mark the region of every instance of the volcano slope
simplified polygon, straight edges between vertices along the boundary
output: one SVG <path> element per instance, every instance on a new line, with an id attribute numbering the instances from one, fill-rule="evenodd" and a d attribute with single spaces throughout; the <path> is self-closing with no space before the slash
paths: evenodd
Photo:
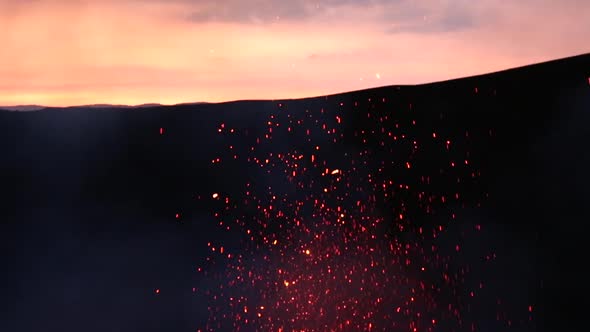
<path id="1" fill-rule="evenodd" d="M 6 330 L 115 331 L 197 331 L 552 331 L 581 323 L 581 291 L 587 280 L 584 257 L 590 195 L 589 185 L 590 55 L 584 55 L 491 74 L 418 86 L 391 86 L 307 99 L 157 106 L 136 110 L 94 107 L 50 108 L 29 112 L 0 111 L 1 242 L 3 259 L 1 319 Z"/>

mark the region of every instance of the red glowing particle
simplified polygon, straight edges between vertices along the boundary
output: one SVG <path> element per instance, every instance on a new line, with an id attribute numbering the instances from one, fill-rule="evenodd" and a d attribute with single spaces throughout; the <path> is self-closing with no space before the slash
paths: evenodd
<path id="1" fill-rule="evenodd" d="M 396 181 L 411 183 L 412 178 L 393 179 L 388 177 L 396 167 L 414 170 L 412 162 L 434 152 L 441 157 L 450 151 L 450 140 L 461 138 L 463 133 L 446 133 L 438 136 L 438 126 L 422 134 L 413 125 L 417 121 L 405 122 L 382 110 L 379 101 L 384 96 L 374 96 L 369 101 L 368 126 L 351 133 L 368 147 L 338 160 L 319 158 L 319 152 L 330 151 L 330 140 L 337 144 L 339 139 L 347 139 L 347 131 L 337 132 L 329 125 L 343 122 L 341 116 L 325 111 L 303 110 L 294 114 L 282 109 L 274 112 L 286 112 L 282 118 L 271 115 L 261 123 L 266 127 L 252 140 L 261 145 L 271 139 L 270 128 L 281 125 L 290 133 L 300 132 L 312 150 L 306 163 L 302 150 L 271 150 L 276 152 L 259 151 L 256 144 L 239 153 L 240 158 L 269 173 L 273 173 L 296 185 L 303 195 L 278 194 L 272 186 L 255 187 L 247 183 L 245 192 L 232 194 L 232 204 L 224 197 L 225 204 L 215 204 L 217 223 L 225 228 L 231 225 L 248 234 L 247 255 L 236 252 L 228 262 L 229 278 L 220 277 L 219 291 L 211 292 L 211 303 L 219 303 L 210 309 L 209 330 L 235 330 L 246 323 L 255 325 L 251 329 L 284 332 L 286 325 L 301 325 L 293 330 L 301 331 L 306 324 L 312 330 L 369 330 L 382 328 L 371 323 L 392 316 L 394 310 L 403 315 L 406 329 L 413 331 L 433 330 L 437 321 L 423 314 L 430 305 L 441 305 L 429 293 L 428 275 L 421 271 L 409 295 L 403 295 L 404 313 L 397 304 L 379 307 L 380 299 L 356 299 L 343 302 L 338 291 L 343 286 L 371 292 L 393 282 L 399 287 L 408 284 L 408 280 L 390 278 L 395 271 L 392 266 L 400 265 L 437 272 L 440 268 L 445 282 L 440 285 L 458 296 L 470 298 L 471 292 L 454 292 L 466 272 L 453 273 L 444 265 L 451 255 L 445 256 L 435 245 L 423 247 L 420 240 L 441 236 L 447 224 L 419 229 L 420 237 L 413 242 L 403 244 L 388 239 L 384 260 L 375 261 L 374 252 L 383 252 L 374 230 L 387 220 L 375 209 L 380 200 L 391 200 L 399 191 L 403 191 L 393 209 L 399 216 L 393 222 L 402 232 L 409 227 L 405 213 L 412 213 L 409 221 L 416 218 L 410 207 L 416 205 L 429 214 L 454 197 L 459 206 L 470 204 L 470 193 L 460 189 L 472 174 L 480 174 L 468 166 L 478 151 L 466 151 L 463 144 L 456 145 L 451 158 L 443 161 L 443 168 L 453 161 L 454 173 L 438 167 L 429 169 L 427 163 L 418 165 L 424 187 L 415 192 L 410 192 L 410 187 L 417 188 L 419 184 L 409 186 Z M 413 151 L 404 161 L 397 158 L 389 162 L 372 163 L 371 138 L 387 153 L 393 152 L 396 144 L 407 141 Z M 281 315 L 266 315 L 259 303 L 255 305 L 246 297 L 233 298 L 223 294 L 240 293 L 240 287 L 252 287 L 259 298 L 272 301 L 264 304 L 270 308 L 281 308 Z M 419 148 L 421 134 L 429 135 L 445 144 L 428 152 Z M 330 328 L 325 323 L 327 307 L 335 308 L 339 315 L 348 317 Z M 428 190 L 429 186 L 445 177 L 460 185 L 439 190 Z M 229 152 L 235 156 L 241 149 L 237 143 L 240 130 L 228 137 Z M 223 247 L 215 246 L 221 256 L 208 256 L 206 261 L 231 258 Z M 346 252 L 356 252 L 367 256 L 367 260 L 342 259 Z M 240 210 L 249 206 L 258 211 L 253 218 L 246 218 Z M 451 316 L 463 321 L 459 310 L 453 306 L 448 309 Z M 232 161 L 223 151 L 213 163 Z M 316 326 L 309 319 L 314 310 L 318 313 Z M 360 200 L 349 193 L 362 192 L 365 199 Z M 303 206 L 310 207 L 311 217 L 306 219 Z M 455 219 L 460 210 L 444 212 Z M 356 203 L 356 208 L 346 209 L 349 199 Z M 315 294 L 327 294 L 320 305 Z M 254 263 L 250 256 L 260 257 L 262 264 Z M 230 308 L 231 313 L 221 313 L 220 306 Z M 318 136 L 327 134 L 332 135 L 327 142 Z M 222 201 L 219 193 L 212 197 Z M 399 329 L 398 323 L 391 322 L 394 328 Z M 250 312 L 244 311 L 245 305 L 250 306 Z M 340 102 L 332 102 L 337 110 Z M 276 292 L 269 290 L 277 287 L 282 289 Z M 202 275 L 213 276 L 209 270 Z M 346 169 L 346 177 L 339 169 Z M 473 137 L 478 137 L 478 127 Z M 465 196 L 466 202 L 458 201 Z M 311 131 L 318 134 L 312 138 Z"/>
<path id="2" fill-rule="evenodd" d="M 180 218 L 180 214 L 178 213 L 176 213 L 175 218 L 178 219 Z"/>
<path id="3" fill-rule="evenodd" d="M 155 289 L 154 293 L 155 291 L 155 294 L 160 294 L 160 289 Z"/>
<path id="4" fill-rule="evenodd" d="M 164 128 L 161 127 L 159 130 L 160 135 L 163 135 L 164 133 Z"/>
<path id="5" fill-rule="evenodd" d="M 219 196 L 219 194 L 217 193 L 213 193 L 212 196 L 213 199 L 217 199 Z"/>
<path id="6" fill-rule="evenodd" d="M 528 311 L 531 312 L 533 311 L 533 306 L 531 305 L 528 306 Z"/>

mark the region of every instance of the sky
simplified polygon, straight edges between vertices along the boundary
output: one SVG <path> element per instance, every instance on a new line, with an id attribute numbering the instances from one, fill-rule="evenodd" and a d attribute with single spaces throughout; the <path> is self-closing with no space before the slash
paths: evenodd
<path id="1" fill-rule="evenodd" d="M 276 99 L 309 97 L 387 85 L 427 83 L 485 73 L 590 52 L 587 37 L 590 33 L 590 0 L 529 0 L 511 1 L 489 0 L 247 0 L 0 0 L 0 105 L 36 104 L 50 106 L 63 106 L 105 103 L 118 104 L 216 102 L 243 99 Z"/>

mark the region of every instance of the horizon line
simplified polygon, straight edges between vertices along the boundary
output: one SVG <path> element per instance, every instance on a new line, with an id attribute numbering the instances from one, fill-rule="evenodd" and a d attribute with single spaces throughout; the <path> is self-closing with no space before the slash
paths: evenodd
<path id="1" fill-rule="evenodd" d="M 299 98 L 280 98 L 258 99 L 235 99 L 215 102 L 199 101 L 188 101 L 170 104 L 166 104 L 155 102 L 145 102 L 140 104 L 130 105 L 123 104 L 97 103 L 81 105 L 50 106 L 33 104 L 23 104 L 0 106 L 0 110 L 8 110 L 22 108 L 30 108 L 30 110 L 39 110 L 49 108 L 89 108 L 93 107 L 98 108 L 102 107 L 113 108 L 141 108 L 178 106 L 194 104 L 220 104 L 250 101 L 282 101 L 310 99 L 334 96 L 343 94 L 390 87 L 418 87 L 469 79 L 525 69 L 530 67 L 534 67 L 567 60 L 584 57 L 590 57 L 590 52 L 544 61 L 538 62 L 525 65 L 479 74 L 453 78 L 442 80 L 416 84 L 393 84 L 366 88 L 321 95 L 310 96 Z"/>

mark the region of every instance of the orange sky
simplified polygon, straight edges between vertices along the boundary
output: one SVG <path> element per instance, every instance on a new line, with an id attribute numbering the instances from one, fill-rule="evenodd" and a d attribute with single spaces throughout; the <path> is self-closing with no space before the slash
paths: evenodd
<path id="1" fill-rule="evenodd" d="M 512 1 L 486 0 L 333 0 L 323 1 L 301 0 L 119 0 L 89 1 L 75 0 L 0 0 L 0 105 L 36 104 L 58 106 L 101 103 L 136 104 L 156 102 L 165 104 L 202 101 L 213 102 L 240 99 L 269 99 L 305 97 L 393 84 L 417 84 L 477 74 L 590 52 L 590 0 L 530 0 Z"/>

